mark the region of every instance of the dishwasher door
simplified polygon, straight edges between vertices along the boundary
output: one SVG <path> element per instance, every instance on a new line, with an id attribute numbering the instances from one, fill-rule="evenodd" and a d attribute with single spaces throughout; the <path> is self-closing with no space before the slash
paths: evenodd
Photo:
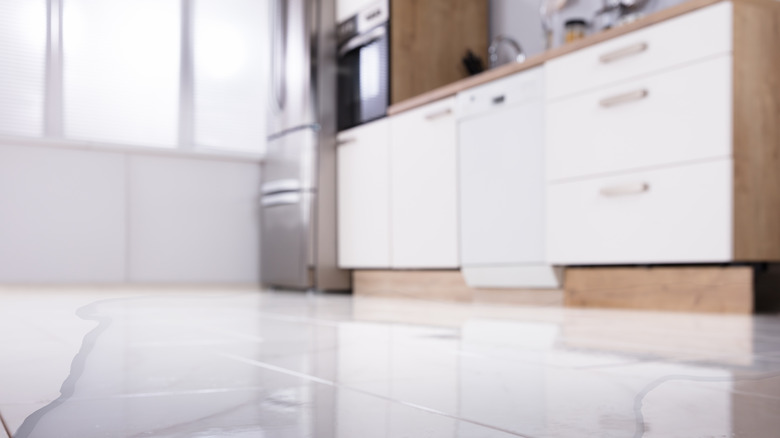
<path id="1" fill-rule="evenodd" d="M 459 93 L 457 100 L 459 117 L 460 249 L 462 272 L 468 284 L 473 287 L 502 288 L 556 288 L 560 286 L 561 270 L 548 265 L 546 258 L 546 188 L 544 134 L 544 76 L 542 67 L 523 72 Z"/>
<path id="2" fill-rule="evenodd" d="M 537 264 L 545 262 L 545 208 L 544 195 L 546 187 L 544 170 L 543 127 L 543 107 L 540 99 L 508 108 L 499 108 L 462 121 L 459 125 L 460 159 L 461 260 L 463 266 Z"/>

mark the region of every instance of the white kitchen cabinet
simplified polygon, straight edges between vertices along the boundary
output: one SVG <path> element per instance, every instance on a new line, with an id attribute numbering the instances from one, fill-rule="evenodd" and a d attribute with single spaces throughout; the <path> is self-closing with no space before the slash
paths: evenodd
<path id="1" fill-rule="evenodd" d="M 550 255 L 556 263 L 580 265 L 604 264 L 717 263 L 728 262 L 732 257 L 732 161 L 725 158 L 715 161 L 605 177 L 580 180 L 550 186 L 549 206 L 550 230 L 548 240 Z"/>
<path id="2" fill-rule="evenodd" d="M 546 184 L 544 168 L 544 129 L 543 68 L 537 68 L 459 93 L 458 106 L 460 221 L 460 247 L 462 271 L 469 285 L 477 287 L 558 287 L 558 280 L 553 269 L 546 265 L 545 244 L 545 206 Z"/>
<path id="3" fill-rule="evenodd" d="M 557 99 L 581 92 L 656 73 L 731 52 L 733 45 L 733 5 L 726 1 L 606 41 L 550 61 L 546 64 L 547 74 L 546 90 L 548 99 Z"/>
<path id="4" fill-rule="evenodd" d="M 391 177 L 392 267 L 397 268 L 440 269 L 455 268 L 459 267 L 458 232 L 457 153 L 456 123 L 454 115 L 455 97 L 435 102 L 391 117 Z"/>
<path id="5" fill-rule="evenodd" d="M 766 128 L 777 125 L 777 104 L 780 100 L 780 88 L 766 78 L 776 76 L 765 55 L 774 51 L 762 29 L 776 29 L 780 20 L 780 11 L 774 3 L 721 2 L 552 60 L 546 65 L 547 114 L 548 209 L 547 252 L 551 263 L 566 265 L 607 265 L 762 262 L 780 259 L 780 206 L 777 189 L 778 130 Z"/>
<path id="6" fill-rule="evenodd" d="M 549 159 L 549 180 L 559 180 L 689 162 L 698 160 L 728 157 L 731 153 L 732 135 L 732 56 L 724 55 L 677 69 L 627 82 L 623 82 L 549 103 L 547 107 L 547 144 Z"/>
<path id="7" fill-rule="evenodd" d="M 338 138 L 338 254 L 339 266 L 343 268 L 387 268 L 391 267 L 390 231 L 390 160 L 389 119 L 383 119 L 339 133 Z"/>

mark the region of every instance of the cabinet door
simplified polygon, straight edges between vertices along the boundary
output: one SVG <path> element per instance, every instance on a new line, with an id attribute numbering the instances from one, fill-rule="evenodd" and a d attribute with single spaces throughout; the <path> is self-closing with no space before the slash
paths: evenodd
<path id="1" fill-rule="evenodd" d="M 339 133 L 338 162 L 338 217 L 339 266 L 343 268 L 390 268 L 390 195 L 389 122 L 385 119 Z"/>
<path id="2" fill-rule="evenodd" d="M 392 242 L 392 265 L 396 268 L 457 268 L 459 264 L 457 214 L 457 156 L 456 127 L 454 113 L 455 100 L 450 98 L 392 117 L 391 124 Z"/>

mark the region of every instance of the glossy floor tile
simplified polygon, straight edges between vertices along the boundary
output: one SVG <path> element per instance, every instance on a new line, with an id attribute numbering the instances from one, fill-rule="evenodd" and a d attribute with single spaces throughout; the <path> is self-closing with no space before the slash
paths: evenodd
<path id="1" fill-rule="evenodd" d="M 780 317 L 715 315 L 500 306 L 246 290 L 171 290 L 0 288 L 0 417 L 15 437 L 376 437 L 777 437 L 780 430 Z"/>

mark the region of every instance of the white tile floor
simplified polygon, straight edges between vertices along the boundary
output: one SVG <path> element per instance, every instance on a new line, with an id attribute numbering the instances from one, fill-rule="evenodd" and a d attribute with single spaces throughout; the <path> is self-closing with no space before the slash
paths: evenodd
<path id="1" fill-rule="evenodd" d="M 352 437 L 780 437 L 780 316 L 759 317 L 513 307 L 231 290 L 185 291 L 106 289 L 2 289 L 0 294 L 0 415 L 14 437 Z"/>

